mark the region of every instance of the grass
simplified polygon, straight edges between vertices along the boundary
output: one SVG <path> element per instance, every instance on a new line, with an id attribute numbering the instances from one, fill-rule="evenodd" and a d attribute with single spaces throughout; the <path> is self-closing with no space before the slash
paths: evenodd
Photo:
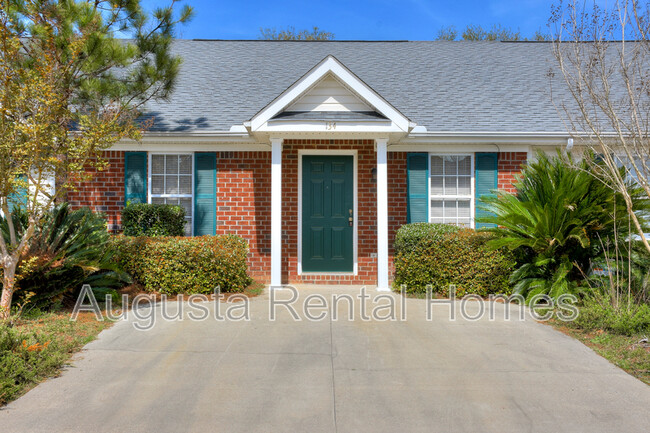
<path id="1" fill-rule="evenodd" d="M 92 313 L 81 313 L 76 322 L 70 322 L 70 312 L 63 311 L 55 313 L 49 313 L 18 319 L 11 327 L 5 324 L 0 324 L 0 407 L 22 395 L 47 378 L 57 376 L 63 367 L 68 364 L 72 355 L 95 338 L 104 329 L 111 325 L 110 321 L 98 322 Z"/>
<path id="2" fill-rule="evenodd" d="M 551 324 L 564 333 L 572 337 L 577 339 L 614 364 L 650 386 L 650 344 L 639 343 L 646 335 L 639 334 L 631 336 L 620 335 L 601 330 L 589 331 L 566 326 L 561 322 L 552 321 Z"/>

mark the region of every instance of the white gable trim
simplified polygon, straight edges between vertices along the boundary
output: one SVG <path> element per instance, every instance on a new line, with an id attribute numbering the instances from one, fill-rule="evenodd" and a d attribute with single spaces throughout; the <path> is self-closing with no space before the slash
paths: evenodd
<path id="1" fill-rule="evenodd" d="M 390 104 L 334 57 L 330 55 L 322 61 L 290 87 L 272 102 L 253 117 L 245 126 L 253 132 L 260 131 L 267 123 L 271 119 L 302 96 L 326 75 L 330 73 L 347 86 L 365 102 L 374 107 L 391 121 L 402 132 L 407 133 L 416 125 Z"/>

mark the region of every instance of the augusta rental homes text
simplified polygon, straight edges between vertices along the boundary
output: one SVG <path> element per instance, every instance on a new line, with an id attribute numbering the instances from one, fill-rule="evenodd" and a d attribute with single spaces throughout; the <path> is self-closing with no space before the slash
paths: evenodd
<path id="1" fill-rule="evenodd" d="M 66 197 L 73 206 L 89 206 L 108 215 L 110 230 L 120 231 L 120 212 L 128 201 L 179 204 L 186 210 L 186 235 L 193 236 L 234 233 L 248 240 L 249 246 L 250 275 L 273 285 L 288 283 L 364 284 L 387 290 L 391 281 L 394 233 L 403 223 L 426 221 L 477 227 L 477 200 L 483 195 L 513 188 L 513 177 L 537 149 L 550 150 L 568 145 L 569 136 L 550 95 L 549 70 L 552 58 L 550 43 L 464 42 L 331 42 L 177 40 L 172 51 L 183 59 L 177 87 L 169 101 L 150 103 L 144 115 L 153 121 L 141 142 L 120 142 L 105 153 L 110 166 Z"/>

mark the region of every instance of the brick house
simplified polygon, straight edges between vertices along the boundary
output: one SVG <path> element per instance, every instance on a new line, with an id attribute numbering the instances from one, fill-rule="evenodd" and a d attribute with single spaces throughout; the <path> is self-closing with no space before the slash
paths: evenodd
<path id="1" fill-rule="evenodd" d="M 186 235 L 235 233 L 248 240 L 250 274 L 275 286 L 284 283 L 368 284 L 387 290 L 390 281 L 395 230 L 407 222 L 430 221 L 477 227 L 478 200 L 497 189 L 512 190 L 513 178 L 537 148 L 549 150 L 567 145 L 569 137 L 551 101 L 547 74 L 550 45 L 541 43 L 459 42 L 302 42 L 178 40 L 173 50 L 184 59 L 177 87 L 170 101 L 150 103 L 145 115 L 154 121 L 141 142 L 121 142 L 106 153 L 110 166 L 67 197 L 72 206 L 88 206 L 106 213 L 112 230 L 120 231 L 120 212 L 127 201 L 180 204 L 187 212 Z"/>

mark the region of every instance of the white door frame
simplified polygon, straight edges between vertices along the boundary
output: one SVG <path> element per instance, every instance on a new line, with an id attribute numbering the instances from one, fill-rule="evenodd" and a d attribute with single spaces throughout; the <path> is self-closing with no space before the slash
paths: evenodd
<path id="1" fill-rule="evenodd" d="M 298 231 L 297 266 L 298 275 L 358 275 L 358 153 L 356 149 L 298 149 Z M 349 156 L 353 156 L 353 211 L 354 215 L 353 224 L 353 272 L 302 272 L 302 184 L 303 182 L 302 163 L 304 155 L 329 155 L 333 156 L 338 155 Z"/>

